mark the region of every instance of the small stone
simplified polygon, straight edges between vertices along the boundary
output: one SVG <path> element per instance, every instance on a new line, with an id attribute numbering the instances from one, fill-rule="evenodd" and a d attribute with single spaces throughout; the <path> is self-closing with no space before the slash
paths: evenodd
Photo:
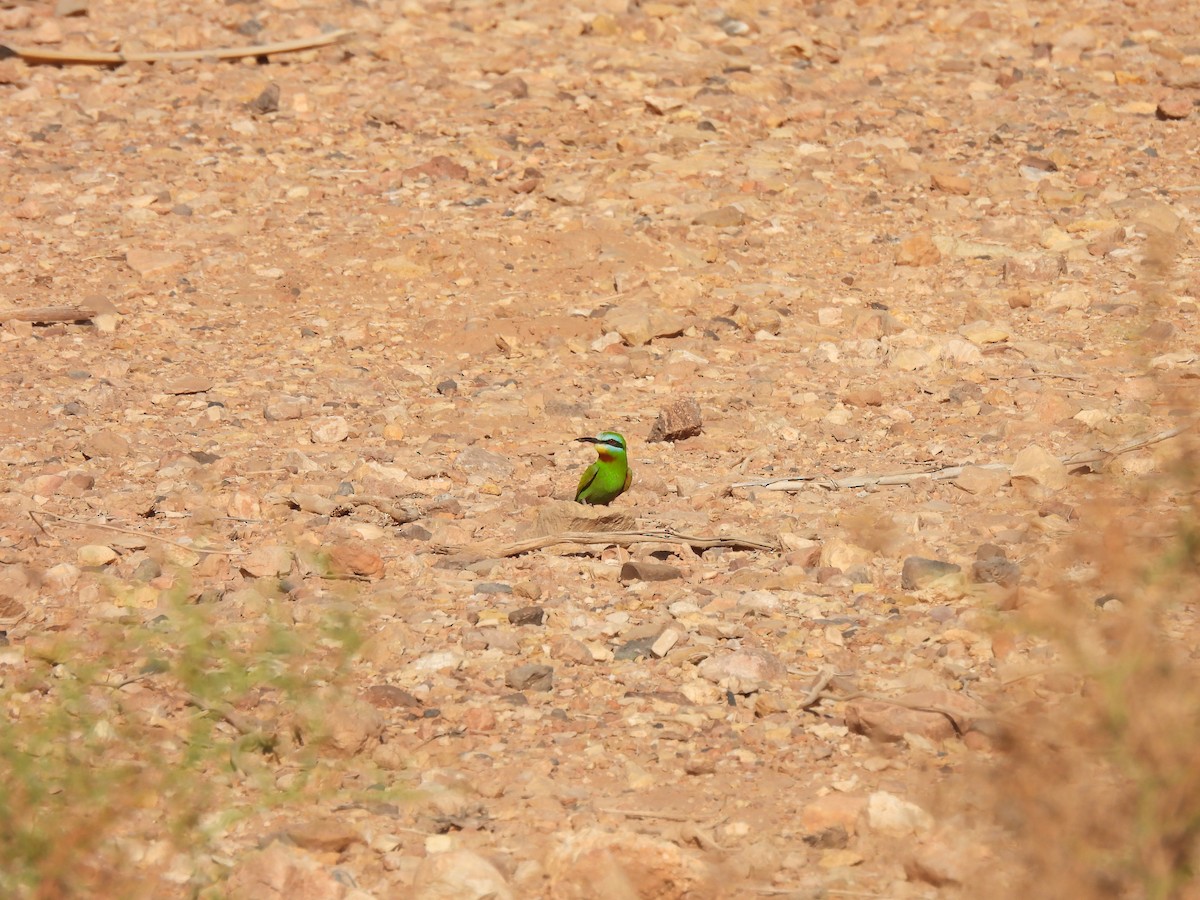
<path id="1" fill-rule="evenodd" d="M 237 491 L 230 498 L 226 506 L 225 514 L 232 518 L 242 520 L 258 520 L 261 515 L 261 502 L 256 495 L 243 491 Z"/>
<path id="2" fill-rule="evenodd" d="M 107 545 L 82 545 L 77 552 L 77 558 L 80 565 L 86 567 L 97 567 L 106 565 L 118 559 L 118 553 Z"/>
<path id="3" fill-rule="evenodd" d="M 635 347 L 650 344 L 654 339 L 675 337 L 681 335 L 686 327 L 683 317 L 670 311 L 658 308 L 654 298 L 639 298 L 645 301 L 640 303 L 638 298 L 633 298 L 625 304 L 610 310 L 604 315 L 603 324 L 605 331 L 618 333 L 628 346 Z"/>
<path id="4" fill-rule="evenodd" d="M 668 564 L 643 561 L 628 561 L 622 565 L 619 576 L 621 583 L 628 583 L 637 581 L 656 582 L 678 579 L 682 577 L 682 571 L 676 567 Z"/>
<path id="5" fill-rule="evenodd" d="M 597 660 L 589 647 L 581 641 L 568 635 L 559 634 L 551 637 L 548 642 L 550 656 L 554 659 L 578 665 L 590 665 Z"/>
<path id="6" fill-rule="evenodd" d="M 457 393 L 459 387 L 456 381 L 449 379 L 445 379 L 437 384 L 435 389 L 439 395 L 448 396 Z"/>
<path id="7" fill-rule="evenodd" d="M 650 648 L 652 655 L 658 658 L 664 657 L 678 642 L 682 635 L 678 629 L 672 628 L 666 628 L 656 639 Z"/>
<path id="8" fill-rule="evenodd" d="M 805 806 L 800 817 L 801 824 L 809 835 L 815 837 L 834 831 L 840 831 L 843 845 L 848 834 L 856 832 L 858 819 L 866 805 L 866 797 L 859 794 L 834 792 L 819 798 Z M 826 838 L 826 847 L 830 845 Z"/>
<path id="9" fill-rule="evenodd" d="M 88 0 L 57 0 L 54 14 L 56 17 L 63 18 L 75 16 L 84 16 L 88 14 L 89 5 Z"/>
<path id="10" fill-rule="evenodd" d="M 378 684 L 367 687 L 362 693 L 362 698 L 373 706 L 380 709 L 419 709 L 422 704 L 414 695 L 396 686 L 387 684 Z"/>
<path id="11" fill-rule="evenodd" d="M 648 443 L 667 441 L 679 441 L 700 435 L 702 428 L 702 418 L 699 403 L 692 397 L 682 397 L 669 403 L 661 409 L 657 418 L 647 439 Z"/>
<path id="12" fill-rule="evenodd" d="M 1066 256 L 1058 255 L 1039 255 L 1018 256 L 1004 259 L 1002 272 L 1004 281 L 1024 281 L 1045 282 L 1054 281 L 1067 271 Z M 1014 308 L 1031 305 L 1022 301 L 1014 304 L 1010 298 L 1010 305 Z"/>
<path id="13" fill-rule="evenodd" d="M 252 577 L 275 577 L 288 574 L 291 570 L 293 556 L 290 550 L 279 546 L 266 546 L 258 549 L 241 559 L 239 566 L 241 570 Z"/>
<path id="14" fill-rule="evenodd" d="M 659 635 L 650 635 L 631 639 L 619 647 L 614 653 L 614 660 L 634 660 L 647 658 L 651 655 L 653 646 Z"/>
<path id="15" fill-rule="evenodd" d="M 514 471 L 514 465 L 507 457 L 484 449 L 477 446 L 471 446 L 460 452 L 454 462 L 454 466 L 466 473 L 499 480 L 505 480 L 510 479 Z"/>
<path id="16" fill-rule="evenodd" d="M 877 387 L 860 387 L 848 389 L 842 400 L 848 405 L 855 407 L 877 407 L 882 406 L 884 399 L 882 392 Z"/>
<path id="17" fill-rule="evenodd" d="M 329 444 L 338 443 L 348 438 L 350 430 L 348 421 L 343 416 L 332 416 L 319 419 L 313 422 L 310 429 L 310 434 L 314 443 L 323 444 Z"/>
<path id="18" fill-rule="evenodd" d="M 900 371 L 916 371 L 930 367 L 934 361 L 932 356 L 926 351 L 916 348 L 902 348 L 892 355 L 889 361 L 891 366 Z"/>
<path id="19" fill-rule="evenodd" d="M 1011 467 L 1009 476 L 1013 479 L 1025 479 L 1053 490 L 1062 490 L 1066 485 L 1067 469 L 1059 459 L 1037 445 L 1032 445 L 1019 452 Z"/>
<path id="20" fill-rule="evenodd" d="M 919 806 L 885 791 L 877 791 L 869 796 L 867 802 L 866 821 L 873 830 L 899 837 L 907 836 L 929 831 L 934 824 L 931 816 Z"/>
<path id="21" fill-rule="evenodd" d="M 182 254 L 176 252 L 139 249 L 133 249 L 126 252 L 126 264 L 139 275 L 145 276 L 159 273 L 180 265 L 184 262 L 185 258 Z"/>
<path id="22" fill-rule="evenodd" d="M 292 843 L 304 849 L 319 852 L 341 853 L 354 843 L 364 843 L 363 837 L 353 826 L 339 819 L 329 817 L 284 826 L 283 833 Z"/>
<path id="23" fill-rule="evenodd" d="M 936 190 L 957 195 L 967 195 L 971 193 L 971 181 L 965 177 L 946 174 L 934 173 L 931 178 L 932 185 Z"/>
<path id="24" fill-rule="evenodd" d="M 624 829 L 613 831 L 597 828 L 561 832 L 560 845 L 549 855 L 546 865 L 550 885 L 546 895 L 561 900 L 588 900 L 594 898 L 675 900 L 720 896 L 712 871 L 699 852 L 664 839 Z"/>
<path id="25" fill-rule="evenodd" d="M 43 576 L 42 582 L 45 587 L 51 590 L 67 590 L 74 586 L 81 576 L 80 568 L 70 563 L 60 563 L 47 570 Z"/>
<path id="26" fill-rule="evenodd" d="M 510 75 L 501 79 L 494 84 L 492 88 L 493 93 L 500 94 L 505 94 L 514 99 L 526 99 L 529 95 L 529 88 L 527 82 L 519 76 L 515 75 Z"/>
<path id="27" fill-rule="evenodd" d="M 839 573 L 857 565 L 869 565 L 875 557 L 874 552 L 867 548 L 852 544 L 840 538 L 833 537 L 826 541 L 821 547 L 818 559 L 820 566 L 837 569 Z"/>
<path id="28" fill-rule="evenodd" d="M 207 392 L 213 388 L 213 379 L 198 375 L 190 375 L 177 380 L 164 387 L 164 392 L 173 395 L 187 395 Z"/>
<path id="29" fill-rule="evenodd" d="M 913 691 L 899 698 L 900 703 L 889 703 L 866 698 L 854 700 L 847 704 L 845 721 L 850 730 L 879 742 L 890 743 L 904 740 L 906 735 L 913 734 L 935 742 L 947 741 L 967 733 L 979 722 L 990 720 L 989 710 L 963 693 L 944 690 Z"/>
<path id="30" fill-rule="evenodd" d="M 467 180 L 470 174 L 468 169 L 443 155 L 438 155 L 419 165 L 405 169 L 403 173 L 405 177 L 412 178 L 428 177 L 434 180 Z"/>
<path id="31" fill-rule="evenodd" d="M 1015 586 L 1020 582 L 1021 570 L 1019 564 L 1001 557 L 991 557 L 984 559 L 977 559 L 972 565 L 972 578 L 977 583 L 989 583 L 1009 587 Z"/>
<path id="32" fill-rule="evenodd" d="M 130 444 L 125 438 L 111 431 L 104 430 L 96 433 L 87 438 L 80 447 L 80 451 L 87 459 L 102 458 L 118 458 L 126 456 L 130 451 Z"/>
<path id="33" fill-rule="evenodd" d="M 696 216 L 693 220 L 693 225 L 714 227 L 718 228 L 742 226 L 749 220 L 744 211 L 735 206 L 728 205 L 715 209 L 706 211 Z"/>
<path id="34" fill-rule="evenodd" d="M 323 753 L 337 758 L 348 759 L 363 752 L 377 742 L 383 730 L 384 719 L 374 706 L 363 700 L 351 697 L 339 697 L 338 702 L 324 704 L 314 708 L 313 714 L 315 718 L 309 731 L 312 739 Z"/>
<path id="35" fill-rule="evenodd" d="M 895 266 L 923 267 L 935 264 L 941 260 L 941 254 L 929 233 L 920 233 L 911 236 L 902 241 L 897 248 L 895 259 Z"/>
<path id="36" fill-rule="evenodd" d="M 902 589 L 907 590 L 920 590 L 944 579 L 956 578 L 961 572 L 961 566 L 944 561 L 912 556 L 904 560 L 902 571 Z"/>
<path id="37" fill-rule="evenodd" d="M 335 879 L 324 866 L 303 850 L 274 842 L 264 850 L 247 853 L 239 859 L 228 879 L 223 886 L 222 893 L 232 900 L 339 900 L 346 897 L 346 887 Z"/>
<path id="38" fill-rule="evenodd" d="M 942 834 L 913 848 L 913 855 L 904 864 L 906 876 L 910 881 L 917 881 L 940 887 L 964 885 L 971 881 L 977 867 L 986 861 L 985 854 L 965 843 L 962 834 Z"/>
<path id="39" fill-rule="evenodd" d="M 998 469 L 992 469 L 979 466 L 966 466 L 958 476 L 952 482 L 955 486 L 972 494 L 987 496 L 992 496 L 1008 482 L 1009 476 L 1005 471 Z"/>
<path id="40" fill-rule="evenodd" d="M 1164 121 L 1185 119 L 1192 113 L 1193 103 L 1188 97 L 1181 95 L 1173 95 L 1160 101 L 1156 107 L 1155 114 L 1158 119 Z"/>
<path id="41" fill-rule="evenodd" d="M 306 398 L 283 395 L 270 398 L 264 408 L 264 418 L 269 421 L 283 421 L 299 419 L 308 413 L 313 407 L 312 401 Z"/>
<path id="42" fill-rule="evenodd" d="M 384 574 L 384 559 L 374 550 L 359 543 L 342 543 L 334 546 L 329 550 L 328 559 L 330 571 L 334 574 L 347 574 L 376 579 Z"/>
<path id="43" fill-rule="evenodd" d="M 526 625 L 541 626 L 545 620 L 545 609 L 539 606 L 529 606 L 511 611 L 508 615 L 508 621 L 515 626 L 522 626 Z"/>
<path id="44" fill-rule="evenodd" d="M 864 861 L 864 857 L 858 852 L 847 849 L 830 849 L 823 852 L 817 864 L 822 868 L 829 869 L 860 865 Z"/>
<path id="45" fill-rule="evenodd" d="M 968 340 L 977 345 L 983 345 L 999 343 L 1009 340 L 1011 336 L 1010 330 L 994 323 L 983 321 L 976 321 L 963 326 L 959 329 L 959 333 Z"/>
<path id="46" fill-rule="evenodd" d="M 539 691 L 549 691 L 553 689 L 553 681 L 554 671 L 553 667 L 543 664 L 525 664 L 509 671 L 506 675 L 505 682 L 506 686 L 518 691 L 530 690 Z"/>
<path id="47" fill-rule="evenodd" d="M 469 850 L 453 850 L 429 854 L 419 863 L 411 890 L 403 892 L 414 900 L 513 900 L 515 895 L 499 870 L 479 854 Z"/>
<path id="48" fill-rule="evenodd" d="M 707 680 L 715 683 L 736 694 L 749 694 L 774 684 L 786 675 L 786 667 L 778 658 L 764 649 L 752 648 L 706 658 L 697 668 L 698 673 Z"/>
<path id="49" fill-rule="evenodd" d="M 258 96 L 247 104 L 247 108 L 255 115 L 264 115 L 276 112 L 280 109 L 281 90 L 277 84 L 271 83 L 264 88 Z"/>

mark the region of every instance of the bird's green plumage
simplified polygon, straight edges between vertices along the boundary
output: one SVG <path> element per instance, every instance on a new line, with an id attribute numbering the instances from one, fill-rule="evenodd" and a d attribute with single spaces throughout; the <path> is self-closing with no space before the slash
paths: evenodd
<path id="1" fill-rule="evenodd" d="M 593 438 L 580 438 L 576 440 L 594 444 L 599 458 L 587 468 L 581 476 L 575 497 L 576 502 L 598 505 L 607 505 L 630 486 L 632 475 L 628 463 L 626 443 L 622 436 L 614 432 L 604 432 Z"/>

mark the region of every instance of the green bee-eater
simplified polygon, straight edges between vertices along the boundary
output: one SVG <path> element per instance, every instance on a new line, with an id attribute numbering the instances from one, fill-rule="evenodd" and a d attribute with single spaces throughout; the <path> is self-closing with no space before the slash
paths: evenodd
<path id="1" fill-rule="evenodd" d="M 587 468 L 581 476 L 575 497 L 576 502 L 605 506 L 630 487 L 632 476 L 628 463 L 626 442 L 622 435 L 609 431 L 600 433 L 595 437 L 581 437 L 576 441 L 594 444 L 599 458 Z"/>

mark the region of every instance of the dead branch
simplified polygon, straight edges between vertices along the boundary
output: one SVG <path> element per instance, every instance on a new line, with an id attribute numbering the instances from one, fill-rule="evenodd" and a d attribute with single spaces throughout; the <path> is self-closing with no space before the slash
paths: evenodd
<path id="1" fill-rule="evenodd" d="M 824 475 L 803 475 L 733 483 L 730 488 L 758 488 L 774 491 L 798 491 L 811 484 L 833 490 L 908 484 L 921 479 L 944 481 L 959 477 L 968 466 L 956 465 L 921 471 L 878 475 L 865 475 L 834 479 Z M 1110 450 L 1085 451 L 1060 458 L 1060 462 L 1071 468 L 1109 462 L 1119 456 L 1175 437 L 1192 427 L 1196 423 L 1190 422 L 1153 435 L 1131 440 Z M 1000 471 L 1011 471 L 1011 463 L 988 463 L 971 466 L 975 468 Z"/>
<path id="2" fill-rule="evenodd" d="M 116 66 L 131 62 L 153 62 L 213 59 L 227 60 L 265 56 L 326 46 L 337 42 L 353 33 L 348 28 L 313 37 L 235 48 L 214 48 L 194 50 L 147 52 L 108 52 L 81 50 L 59 51 L 0 44 L 0 58 L 16 54 L 29 64 L 44 64 L 65 65 L 70 64 Z"/>
<path id="3" fill-rule="evenodd" d="M 495 555 L 502 557 L 510 557 L 558 544 L 569 543 L 584 545 L 610 545 L 625 546 L 647 542 L 670 542 L 688 544 L 694 551 L 722 547 L 733 549 L 747 549 L 773 552 L 779 549 L 777 545 L 745 536 L 704 537 L 686 535 L 670 530 L 661 530 L 597 532 L 564 532 L 536 537 L 514 543 L 499 549 Z"/>
<path id="4" fill-rule="evenodd" d="M 52 518 L 58 521 L 83 527 L 92 528 L 153 540 L 195 553 L 234 556 L 245 555 L 243 550 L 223 550 L 212 548 L 199 547 L 183 543 L 149 533 L 117 526 L 69 518 L 55 513 L 43 511 L 29 511 L 29 515 L 43 533 L 50 535 L 50 532 L 38 517 L 45 516 Z"/>
<path id="5" fill-rule="evenodd" d="M 40 324 L 67 322 L 81 322 L 90 320 L 96 315 L 96 311 L 88 307 L 82 306 L 58 306 L 21 309 L 12 309 L 0 310 L 0 323 L 11 321 L 22 321 Z"/>

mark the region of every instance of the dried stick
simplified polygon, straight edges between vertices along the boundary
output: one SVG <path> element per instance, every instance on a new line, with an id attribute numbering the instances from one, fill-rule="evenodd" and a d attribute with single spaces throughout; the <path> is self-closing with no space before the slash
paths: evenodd
<path id="1" fill-rule="evenodd" d="M 937 481 L 951 480 L 960 476 L 968 466 L 956 465 L 923 471 L 880 475 L 851 476 L 837 480 L 824 475 L 806 475 L 733 483 L 729 488 L 745 488 L 754 487 L 774 491 L 797 491 L 812 483 L 832 490 L 856 488 L 875 485 L 895 485 L 908 484 L 921 479 Z M 1083 451 L 1070 456 L 1060 457 L 1060 462 L 1069 467 L 1074 467 L 1109 461 L 1119 456 L 1176 437 L 1196 424 L 1191 421 L 1174 428 L 1149 436 L 1129 441 L 1110 450 Z M 972 466 L 976 468 L 999 471 L 1010 471 L 1011 463 L 989 463 Z"/>
<path id="2" fill-rule="evenodd" d="M 41 48 L 5 46 L 0 43 L 0 59 L 10 56 L 18 56 L 31 64 L 42 62 L 52 65 L 119 66 L 129 62 L 165 62 L 190 59 L 244 59 L 248 56 L 268 56 L 274 53 L 290 53 L 336 43 L 354 32 L 347 28 L 314 37 L 302 37 L 297 40 L 254 44 L 250 47 L 218 47 L 202 50 L 167 50 L 145 53 L 103 53 L 98 50 L 45 50 Z"/>
<path id="3" fill-rule="evenodd" d="M 279 53 L 292 52 L 324 46 L 334 43 L 353 33 L 348 28 L 313 37 L 237 48 L 215 48 L 195 50 L 148 52 L 106 52 L 82 50 L 59 51 L 4 45 L 0 45 L 0 58 L 13 55 L 19 56 L 29 64 L 76 64 L 118 66 L 130 62 L 154 62 L 184 60 L 221 59 L 234 59 L 264 56 Z"/>
<path id="4" fill-rule="evenodd" d="M 46 511 L 29 511 L 29 515 L 44 534 L 50 534 L 44 523 L 39 520 L 38 516 L 48 516 L 58 521 L 89 528 L 94 528 L 158 541 L 190 552 L 232 556 L 244 555 L 245 551 L 239 550 L 221 550 L 193 546 L 152 534 L 122 527 L 65 517 L 58 514 Z"/>
<path id="5" fill-rule="evenodd" d="M 826 691 L 826 689 L 836 674 L 833 668 L 824 668 L 818 674 L 818 678 L 799 702 L 799 709 L 807 709 L 830 696 Z"/>
<path id="6" fill-rule="evenodd" d="M 625 546 L 646 542 L 675 542 L 687 544 L 695 550 L 719 547 L 760 550 L 773 552 L 779 549 L 777 545 L 745 536 L 709 537 L 691 536 L 665 529 L 661 530 L 597 532 L 564 532 L 532 538 L 511 544 L 498 550 L 497 555 L 501 557 L 511 557 L 557 544 L 570 543 L 585 545 L 612 545 Z"/>
<path id="7" fill-rule="evenodd" d="M 97 314 L 94 309 L 82 306 L 57 306 L 36 308 L 0 310 L 0 323 L 8 321 L 23 321 L 38 324 L 64 322 L 78 322 L 90 320 Z"/>

